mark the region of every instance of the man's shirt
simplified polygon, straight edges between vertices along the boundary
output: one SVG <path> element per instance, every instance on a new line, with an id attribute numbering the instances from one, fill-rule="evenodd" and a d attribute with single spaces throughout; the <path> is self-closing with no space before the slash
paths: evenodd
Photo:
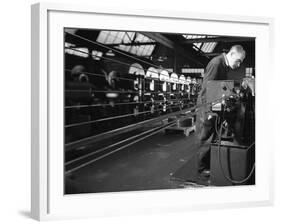
<path id="1" fill-rule="evenodd" d="M 226 56 L 224 53 L 220 55 L 213 58 L 208 64 L 205 70 L 202 86 L 202 88 L 199 94 L 199 97 L 202 99 L 201 103 L 205 103 L 206 94 L 207 82 L 211 80 L 227 80 L 227 74 L 229 70 L 229 68 Z"/>

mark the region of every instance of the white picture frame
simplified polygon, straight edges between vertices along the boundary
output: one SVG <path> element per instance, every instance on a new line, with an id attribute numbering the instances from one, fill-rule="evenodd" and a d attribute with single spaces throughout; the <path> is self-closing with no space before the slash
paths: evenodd
<path id="1" fill-rule="evenodd" d="M 268 142 L 264 137 L 269 116 L 263 108 L 268 106 L 268 97 L 266 93 L 262 93 L 263 89 L 270 89 L 270 81 L 262 74 L 270 73 L 272 69 L 269 59 L 273 52 L 273 19 L 269 18 L 209 14 L 182 12 L 135 10 L 100 8 L 89 6 L 39 3 L 32 6 L 32 152 L 31 214 L 34 219 L 41 220 L 62 219 L 88 217 L 116 216 L 130 214 L 145 214 L 159 212 L 169 212 L 211 208 L 240 207 L 271 205 L 273 201 L 273 149 L 272 142 Z M 172 190 L 133 192 L 73 195 L 63 195 L 63 125 L 63 74 L 63 27 L 103 28 L 125 30 L 144 30 L 149 31 L 191 33 L 206 33 L 230 35 L 252 36 L 256 38 L 256 94 L 257 98 L 256 113 L 256 186 L 245 186 L 210 188 L 202 188 L 194 190 Z"/>

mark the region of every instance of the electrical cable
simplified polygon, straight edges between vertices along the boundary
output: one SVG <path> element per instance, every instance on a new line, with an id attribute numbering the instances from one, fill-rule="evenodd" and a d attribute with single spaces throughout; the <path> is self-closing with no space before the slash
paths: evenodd
<path id="1" fill-rule="evenodd" d="M 98 107 L 108 106 L 112 106 L 112 104 L 104 103 L 106 104 L 97 103 L 99 104 L 83 105 L 79 105 L 65 106 L 65 109 L 70 109 L 81 108 Z M 154 102 L 150 101 L 137 101 L 133 102 L 119 103 L 114 103 L 114 106 L 123 105 L 140 104 L 144 104 L 148 103 L 146 104 L 153 103 L 151 104 L 158 103 L 162 103 L 167 102 L 163 100 L 157 101 L 159 100 L 154 100 Z M 179 100 L 168 100 L 174 102 L 178 102 L 182 100 L 189 99 L 187 98 L 182 98 Z"/>
<path id="2" fill-rule="evenodd" d="M 131 64 L 123 62 L 120 61 L 115 59 L 109 58 L 102 56 L 95 56 L 103 59 L 119 63 L 120 64 L 126 65 L 126 66 L 135 68 L 139 69 L 139 67 L 131 65 Z M 88 75 L 96 76 L 101 77 L 105 77 L 104 75 L 100 74 L 93 73 L 89 72 L 82 72 Z M 172 83 L 173 82 L 162 80 L 160 80 L 152 78 L 147 77 L 146 79 L 151 81 L 152 80 L 156 80 L 162 82 Z M 66 49 L 71 49 L 78 52 L 83 53 L 90 55 L 91 54 L 83 51 L 78 50 L 78 49 L 66 47 Z M 137 80 L 135 79 L 134 79 L 118 77 L 118 79 L 122 80 L 135 81 Z M 150 71 L 152 73 L 159 75 L 159 73 L 158 72 Z M 65 69 L 65 71 L 71 72 L 71 69 Z M 162 83 L 157 83 L 157 82 L 154 84 L 158 85 L 162 85 Z M 166 69 L 162 68 L 160 69 L 166 71 Z M 134 74 L 129 74 L 132 75 Z"/>
<path id="3" fill-rule="evenodd" d="M 131 116 L 134 116 L 143 114 L 147 113 L 151 113 L 151 110 L 147 111 L 144 111 L 136 113 L 122 115 L 106 118 L 84 122 L 77 123 L 66 125 L 65 124 L 65 128 L 69 128 L 77 126 L 85 125 L 99 122 L 115 119 L 120 118 Z M 174 108 L 180 107 L 179 105 L 177 106 L 173 106 L 165 105 L 169 108 L 166 108 L 166 110 Z M 154 110 L 154 112 L 163 111 L 163 108 L 161 108 L 157 110 Z M 211 103 L 206 103 L 206 105 L 207 105 Z M 159 101 L 154 101 L 157 102 Z M 200 105 L 199 106 L 200 108 Z"/>
<path id="4" fill-rule="evenodd" d="M 221 156 L 220 149 L 221 151 L 221 138 L 223 126 L 223 124 L 221 121 L 220 134 L 219 132 L 218 149 L 218 159 L 221 170 L 223 175 L 226 179 L 232 183 L 236 184 L 240 184 L 244 183 L 249 180 L 249 179 L 252 175 L 255 169 L 255 163 L 254 163 L 250 172 L 247 177 L 241 180 L 235 180 L 226 175 L 225 171 L 224 170 L 222 165 Z M 247 151 L 252 148 L 252 146 L 256 143 L 254 142 L 248 147 L 247 147 L 246 151 Z M 222 116 L 224 119 L 224 109 L 223 112 L 223 116 Z"/>
<path id="5" fill-rule="evenodd" d="M 65 144 L 65 147 L 69 149 L 72 148 L 77 147 L 81 145 L 97 141 L 98 140 L 104 139 L 107 135 L 113 136 L 118 135 L 116 134 L 122 133 L 128 130 L 131 130 L 136 127 L 144 125 L 149 124 L 153 122 L 163 121 L 163 119 L 166 119 L 171 116 L 176 116 L 180 114 L 185 115 L 189 115 L 189 114 L 197 112 L 201 107 L 211 104 L 218 101 L 222 100 L 222 98 L 220 98 L 208 103 L 201 104 L 188 108 L 184 109 L 184 111 L 179 112 L 179 111 L 161 115 L 159 117 L 153 118 L 128 125 L 112 130 L 102 133 L 93 136 L 87 137 L 74 141 Z"/>
<path id="6" fill-rule="evenodd" d="M 114 48 L 112 48 L 98 42 L 91 40 L 88 39 L 76 34 L 70 33 L 65 31 L 65 33 L 66 33 L 75 37 L 93 44 L 99 46 L 106 48 L 106 49 L 114 51 L 125 56 L 133 59 L 146 64 L 157 68 L 169 72 L 168 70 L 164 69 L 160 66 L 155 65 L 146 61 L 142 60 L 138 58 L 125 53 Z M 87 52 L 82 52 L 85 53 Z"/>
<path id="7" fill-rule="evenodd" d="M 72 160 L 65 163 L 65 167 L 67 165 L 69 165 L 80 160 L 88 157 L 93 155 L 104 151 L 110 148 L 121 144 L 134 139 L 137 138 L 141 137 L 143 135 L 151 133 L 156 130 L 165 126 L 166 127 L 167 125 L 167 127 L 171 124 L 175 124 L 176 121 L 173 121 L 169 123 L 162 126 L 151 129 L 148 130 L 141 133 L 125 139 L 110 145 L 103 148 L 97 150 L 93 152 L 77 158 Z"/>
<path id="8" fill-rule="evenodd" d="M 114 153 L 119 151 L 145 139 L 156 134 L 160 132 L 164 129 L 173 125 L 174 125 L 174 121 L 170 123 L 170 124 L 159 127 L 159 129 L 154 132 L 151 133 L 134 141 L 127 144 L 105 154 L 87 162 L 82 164 L 81 165 L 71 169 L 65 172 L 65 175 L 67 175 L 84 167 L 88 165 L 92 164 L 92 163 L 97 161 Z"/>
<path id="9" fill-rule="evenodd" d="M 131 137 L 108 146 L 91 153 L 83 156 L 71 161 L 68 162 L 64 165 L 68 165 L 81 160 L 89 157 L 96 154 L 104 151 L 114 146 L 116 146 L 126 142 L 130 140 L 132 140 L 136 138 L 138 138 L 137 140 L 136 140 L 111 151 L 105 154 L 93 159 L 71 169 L 66 171 L 65 174 L 67 175 L 82 168 L 110 155 L 123 149 L 147 138 L 151 136 L 156 134 L 166 128 L 174 125 L 177 121 L 176 119 L 175 121 L 169 122 L 169 123 L 153 129 L 151 130 L 146 131 L 138 135 L 134 136 Z M 137 137 L 144 135 L 144 134 L 148 134 L 143 137 L 139 138 Z M 207 105 L 209 104 L 211 103 L 207 103 Z M 190 110 L 189 113 L 191 112 Z M 155 133 L 154 131 L 155 129 Z"/>
<path id="10" fill-rule="evenodd" d="M 65 128 L 70 128 L 84 125 L 91 124 L 95 123 L 100 122 L 122 118 L 131 116 L 135 116 L 148 113 L 152 113 L 150 109 L 149 111 L 145 111 L 129 114 L 127 114 L 116 116 L 105 118 L 100 119 L 96 120 L 89 121 L 85 122 L 76 123 L 67 125 L 65 125 Z M 166 110 L 174 108 L 176 108 L 179 106 L 167 106 Z M 157 110 L 154 110 L 154 112 L 161 111 L 163 111 L 163 108 L 161 108 Z"/>
<path id="11" fill-rule="evenodd" d="M 114 59 L 102 56 L 94 56 L 96 57 L 104 59 L 110 61 L 116 62 L 120 64 L 125 65 L 129 67 L 132 67 L 138 69 L 140 68 L 136 66 L 134 66 L 131 64 L 127 63 Z M 65 47 L 65 49 L 69 49 L 73 50 L 77 52 L 88 54 L 90 57 L 91 55 L 91 54 L 77 49 L 69 47 Z M 151 71 L 151 73 L 154 73 L 160 75 L 158 74 L 160 73 L 156 72 Z M 162 70 L 164 70 L 163 68 Z M 89 74 L 91 74 L 90 72 Z"/>

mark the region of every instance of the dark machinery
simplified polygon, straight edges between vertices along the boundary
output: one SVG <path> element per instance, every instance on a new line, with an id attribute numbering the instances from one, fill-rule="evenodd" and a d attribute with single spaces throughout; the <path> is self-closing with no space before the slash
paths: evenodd
<path id="1" fill-rule="evenodd" d="M 220 186 L 254 184 L 255 180 L 254 169 L 255 165 L 255 123 L 254 84 L 254 80 L 245 79 L 242 84 L 231 81 L 209 81 L 207 85 L 207 101 L 210 106 L 210 116 L 215 116 L 215 132 L 211 144 L 211 156 L 210 177 L 211 185 Z"/>

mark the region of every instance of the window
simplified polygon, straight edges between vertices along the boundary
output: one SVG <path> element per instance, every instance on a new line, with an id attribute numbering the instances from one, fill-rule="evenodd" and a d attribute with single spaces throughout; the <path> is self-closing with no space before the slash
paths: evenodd
<path id="1" fill-rule="evenodd" d="M 125 51 L 138 56 L 150 56 L 152 53 L 155 47 L 155 41 L 147 37 L 142 34 L 134 32 L 129 32 L 109 31 L 101 31 L 96 41 L 105 44 L 120 44 L 116 46 L 113 47 L 120 50 Z M 140 43 L 144 43 L 143 45 Z"/>
<path id="2" fill-rule="evenodd" d="M 183 37 L 185 37 L 187 39 L 193 39 L 206 38 L 206 35 L 183 35 Z"/>
<path id="3" fill-rule="evenodd" d="M 125 36 L 125 32 L 109 31 L 101 31 L 97 39 L 97 43 L 98 42 L 106 44 L 115 44 L 122 43 L 123 38 L 127 42 L 128 36 L 127 38 L 123 37 Z M 126 34 L 130 36 L 132 35 L 130 34 Z"/>
<path id="4" fill-rule="evenodd" d="M 194 49 L 198 48 L 197 49 L 199 48 L 200 50 L 200 48 L 202 44 L 203 43 L 196 43 L 192 44 L 197 47 Z"/>
<path id="5" fill-rule="evenodd" d="M 94 60 L 100 60 L 103 54 L 103 53 L 99 51 L 93 50 L 92 52 L 92 56 Z"/>
<path id="6" fill-rule="evenodd" d="M 183 35 L 183 37 L 189 40 L 203 39 L 207 39 L 206 40 L 205 42 L 198 42 L 201 40 L 197 40 L 197 42 L 194 41 L 193 46 L 194 44 L 193 49 L 195 49 L 197 51 L 201 50 L 201 51 L 205 53 L 209 53 L 213 52 L 213 51 L 217 44 L 217 42 L 212 41 L 208 42 L 208 38 L 214 38 L 218 36 L 214 36 L 198 35 Z"/>
<path id="7" fill-rule="evenodd" d="M 203 75 L 204 71 L 204 69 L 200 68 L 182 68 L 182 73 L 191 74 L 198 74 L 198 73 L 202 75 Z"/>
<path id="8" fill-rule="evenodd" d="M 253 73 L 253 68 L 251 67 L 246 67 L 246 72 L 245 73 L 246 77 L 252 77 Z"/>
<path id="9" fill-rule="evenodd" d="M 214 49 L 217 44 L 217 42 L 206 42 L 206 44 L 205 42 L 201 48 L 201 51 L 205 52 L 203 53 L 208 53 L 213 52 Z"/>
<path id="10" fill-rule="evenodd" d="M 65 48 L 75 47 L 75 44 L 70 43 L 66 42 L 65 43 Z"/>
<path id="11" fill-rule="evenodd" d="M 89 52 L 88 48 L 70 48 L 72 49 L 66 48 L 65 51 L 65 53 L 72 54 L 70 55 L 75 55 L 81 57 L 87 58 L 89 56 Z"/>

